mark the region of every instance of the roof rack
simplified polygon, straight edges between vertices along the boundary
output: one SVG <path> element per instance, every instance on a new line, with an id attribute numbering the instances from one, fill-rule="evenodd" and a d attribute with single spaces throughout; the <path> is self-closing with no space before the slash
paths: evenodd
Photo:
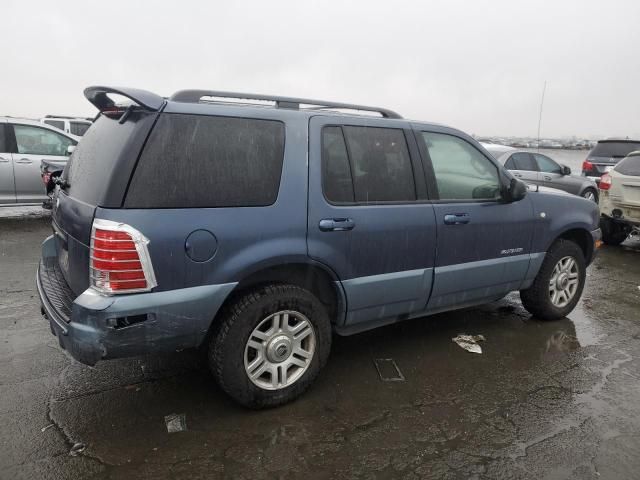
<path id="1" fill-rule="evenodd" d="M 266 95 L 231 92 L 204 90 L 182 90 L 173 94 L 169 99 L 171 101 L 187 103 L 199 103 L 203 97 L 227 98 L 241 100 L 271 101 L 275 103 L 276 108 L 291 109 L 300 110 L 301 105 L 308 105 L 318 109 L 339 109 L 365 111 L 379 113 L 383 118 L 402 119 L 403 117 L 394 111 L 383 108 L 343 103 L 291 97 L 274 96 Z"/>

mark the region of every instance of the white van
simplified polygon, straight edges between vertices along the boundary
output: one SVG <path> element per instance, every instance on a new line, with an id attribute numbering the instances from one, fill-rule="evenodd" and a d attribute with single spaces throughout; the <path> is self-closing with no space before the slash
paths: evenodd
<path id="1" fill-rule="evenodd" d="M 69 117 L 49 115 L 39 120 L 44 123 L 59 129 L 68 134 L 78 137 L 83 136 L 93 122 L 84 118 Z"/>

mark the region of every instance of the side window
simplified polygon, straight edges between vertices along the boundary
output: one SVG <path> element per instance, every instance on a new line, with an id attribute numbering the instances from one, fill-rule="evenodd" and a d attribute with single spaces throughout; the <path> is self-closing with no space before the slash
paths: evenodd
<path id="1" fill-rule="evenodd" d="M 500 196 L 499 168 L 468 142 L 458 137 L 446 134 L 422 132 L 421 136 L 432 164 L 440 200 L 497 200 Z"/>
<path id="2" fill-rule="evenodd" d="M 65 127 L 64 121 L 52 120 L 45 120 L 44 123 L 64 131 L 64 125 Z"/>
<path id="3" fill-rule="evenodd" d="M 417 197 L 412 164 L 403 130 L 389 128 L 345 126 L 344 130 L 351 168 L 356 202 L 360 203 L 394 201 L 415 201 Z"/>
<path id="4" fill-rule="evenodd" d="M 513 154 L 510 158 L 513 162 L 514 167 L 507 167 L 508 169 L 528 171 L 538 171 L 538 168 L 531 154 L 523 152 L 519 152 Z"/>
<path id="5" fill-rule="evenodd" d="M 268 206 L 274 203 L 278 195 L 283 164 L 285 139 L 285 127 L 281 121 L 181 114 L 162 114 L 151 133 L 134 172 L 125 201 L 125 208 L 172 208 Z"/>
<path id="6" fill-rule="evenodd" d="M 77 122 L 71 121 L 70 124 L 70 133 L 74 135 L 81 136 L 83 136 L 90 126 L 90 124 L 83 122 Z"/>
<path id="7" fill-rule="evenodd" d="M 505 163 L 505 168 L 511 170 L 515 170 L 517 169 L 513 156 L 510 156 L 506 162 Z"/>
<path id="8" fill-rule="evenodd" d="M 341 127 L 333 126 L 329 127 L 324 127 L 322 131 L 322 172 L 323 190 L 327 200 L 337 203 L 352 203 L 355 201 L 353 185 L 347 150 Z"/>
<path id="9" fill-rule="evenodd" d="M 6 124 L 0 122 L 0 152 L 8 152 L 7 143 L 5 137 L 6 135 L 5 130 L 6 132 Z"/>
<path id="10" fill-rule="evenodd" d="M 538 154 L 533 154 L 536 160 L 538 165 L 541 172 L 552 173 L 561 173 L 561 169 L 560 165 L 548 157 Z"/>
<path id="11" fill-rule="evenodd" d="M 50 155 L 61 156 L 67 155 L 67 147 L 71 145 L 75 145 L 74 141 L 64 136 L 47 129 L 28 125 L 13 124 L 16 139 L 18 154 Z"/>

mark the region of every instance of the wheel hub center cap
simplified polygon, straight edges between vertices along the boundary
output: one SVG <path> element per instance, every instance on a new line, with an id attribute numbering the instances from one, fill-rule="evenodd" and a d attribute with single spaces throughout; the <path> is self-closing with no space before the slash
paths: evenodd
<path id="1" fill-rule="evenodd" d="M 563 290 L 567 288 L 569 282 L 569 278 L 567 273 L 562 273 L 562 274 L 558 276 L 556 284 L 558 289 Z"/>
<path id="2" fill-rule="evenodd" d="M 278 335 L 271 339 L 267 347 L 267 356 L 270 361 L 276 363 L 281 362 L 285 360 L 290 356 L 292 351 L 292 347 L 290 338 L 286 335 Z"/>

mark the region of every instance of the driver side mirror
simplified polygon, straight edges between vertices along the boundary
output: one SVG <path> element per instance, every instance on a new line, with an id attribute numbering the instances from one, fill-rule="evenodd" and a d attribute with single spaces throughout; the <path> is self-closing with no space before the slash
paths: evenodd
<path id="1" fill-rule="evenodd" d="M 561 174 L 565 176 L 571 175 L 571 170 L 568 166 L 564 165 L 561 165 Z"/>
<path id="2" fill-rule="evenodd" d="M 69 156 L 75 151 L 76 147 L 75 145 L 69 145 L 66 150 L 66 155 Z"/>
<path id="3" fill-rule="evenodd" d="M 525 197 L 527 193 L 527 185 L 523 182 L 515 178 L 512 178 L 509 183 L 504 190 L 504 198 L 508 203 L 519 201 Z"/>

